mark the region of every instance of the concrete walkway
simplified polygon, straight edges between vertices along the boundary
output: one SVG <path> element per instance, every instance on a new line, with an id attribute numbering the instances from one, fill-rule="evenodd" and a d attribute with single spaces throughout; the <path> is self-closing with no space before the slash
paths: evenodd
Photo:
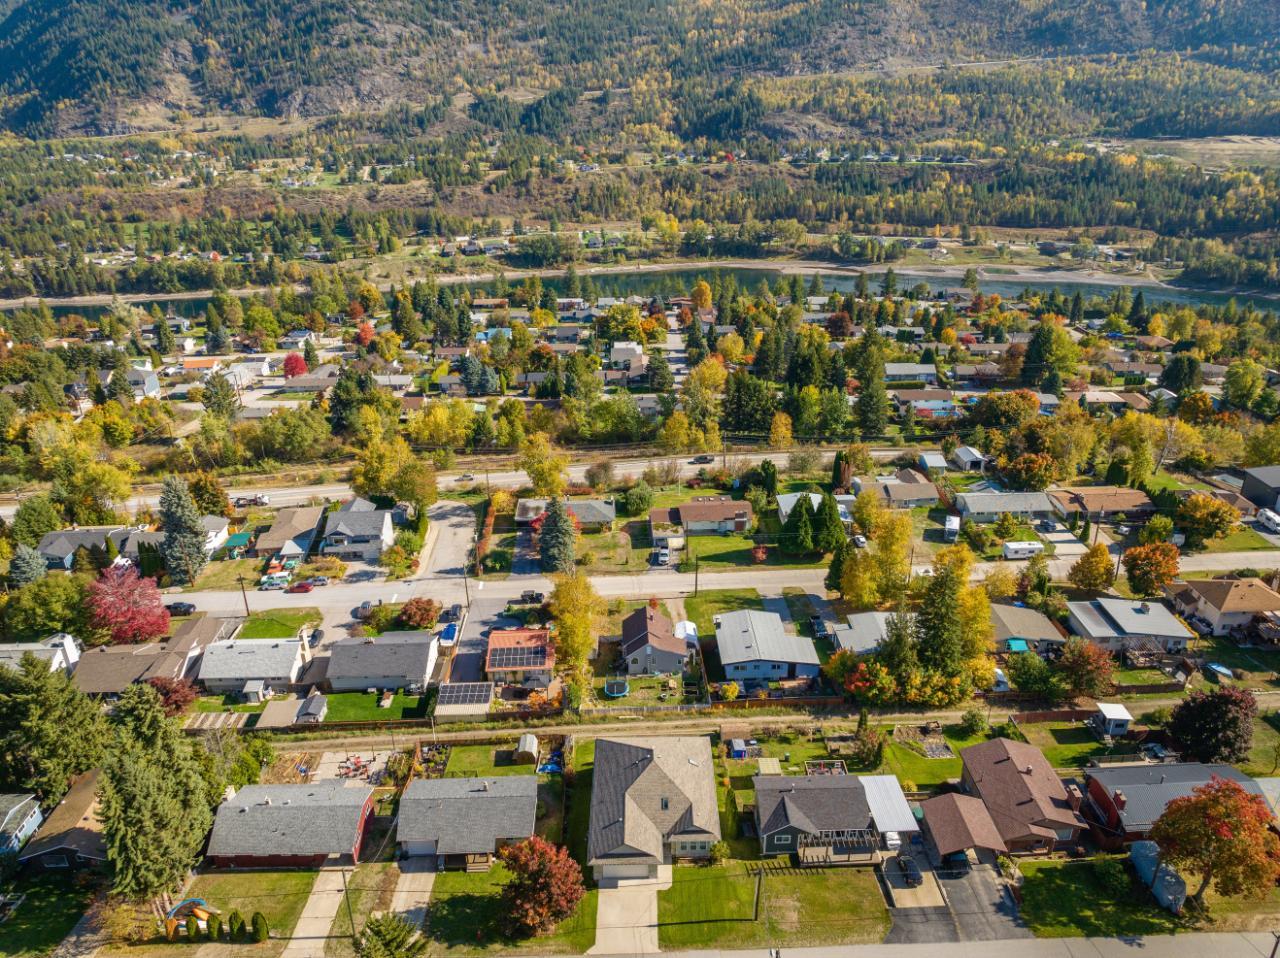
<path id="1" fill-rule="evenodd" d="M 602 883 L 598 895 L 596 943 L 587 953 L 593 955 L 645 955 L 658 953 L 658 911 L 657 892 L 672 886 L 671 865 L 661 865 L 657 880 L 620 880 L 616 884 Z"/>
<path id="2" fill-rule="evenodd" d="M 291 938 L 282 953 L 280 958 L 316 958 L 324 953 L 325 942 L 329 937 L 333 922 L 343 901 L 344 880 L 342 867 L 328 867 L 320 870 Z"/>
<path id="3" fill-rule="evenodd" d="M 422 927 L 425 919 L 435 879 L 434 861 L 429 857 L 421 857 L 401 860 L 398 864 L 399 874 L 391 905 L 391 911 L 405 918 L 417 927 Z"/>

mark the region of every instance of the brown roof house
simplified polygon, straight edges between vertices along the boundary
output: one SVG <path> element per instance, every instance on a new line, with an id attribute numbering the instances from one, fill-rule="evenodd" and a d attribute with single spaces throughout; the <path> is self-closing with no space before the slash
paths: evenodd
<path id="1" fill-rule="evenodd" d="M 635 675 L 678 674 L 683 672 L 689 651 L 686 640 L 675 636 L 673 622 L 659 610 L 657 601 L 652 598 L 646 606 L 633 612 L 622 621 L 621 653 L 625 661 L 628 674 Z"/>
<path id="2" fill-rule="evenodd" d="M 1225 635 L 1236 629 L 1243 629 L 1250 625 L 1256 615 L 1280 612 L 1280 595 L 1257 578 L 1189 580 L 1173 596 L 1176 609 L 1186 618 L 1197 617 L 1209 624 L 1215 637 Z"/>
<path id="3" fill-rule="evenodd" d="M 73 780 L 70 788 L 59 804 L 51 811 L 40 828 L 19 854 L 18 861 L 26 867 L 37 870 L 64 870 L 103 866 L 108 859 L 99 814 L 98 787 L 101 771 L 94 770 L 82 774 Z"/>
<path id="4" fill-rule="evenodd" d="M 1154 506 L 1149 497 L 1141 490 L 1110 486 L 1100 486 L 1050 490 L 1047 494 L 1057 512 L 1064 516 L 1081 513 L 1094 518 L 1122 515 L 1147 515 L 1154 511 Z"/>
<path id="5" fill-rule="evenodd" d="M 699 496 L 673 509 L 655 509 L 650 511 L 650 524 L 654 545 L 673 544 L 671 536 L 730 533 L 744 533 L 750 530 L 754 518 L 751 503 L 726 496 Z"/>
<path id="6" fill-rule="evenodd" d="M 951 793 L 929 799 L 921 803 L 925 829 L 940 856 L 945 859 L 951 856 L 966 856 L 970 849 L 1002 853 L 1008 851 L 1002 836 L 985 804 L 973 796 Z"/>
<path id="7" fill-rule="evenodd" d="M 669 866 L 674 859 L 708 859 L 712 845 L 721 839 L 710 739 L 706 737 L 649 736 L 642 738 L 602 738 L 596 742 L 588 836 L 588 862 L 597 881 L 657 878 L 660 866 Z"/>
<path id="8" fill-rule="evenodd" d="M 147 682 L 154 678 L 180 679 L 192 677 L 207 645 L 230 638 L 239 627 L 241 619 L 203 616 L 183 622 L 167 642 L 109 646 L 103 646 L 87 650 L 81 657 L 73 676 L 73 683 L 85 694 L 110 699 L 119 696 L 132 684 Z"/>
<path id="9" fill-rule="evenodd" d="M 999 738 L 962 749 L 962 783 L 966 791 L 983 802 L 1009 852 L 1051 851 L 1061 843 L 1074 843 L 1085 823 L 1080 814 L 1082 795 L 1074 785 L 1068 790 L 1038 748 L 1029 744 Z"/>
<path id="10" fill-rule="evenodd" d="M 494 629 L 489 632 L 485 664 L 486 678 L 500 684 L 515 685 L 533 689 L 546 689 L 553 679 L 556 663 L 555 648 L 548 629 L 516 628 L 512 629 Z"/>
<path id="11" fill-rule="evenodd" d="M 282 508 L 277 514 L 272 526 L 258 537 L 254 547 L 256 554 L 261 557 L 304 558 L 310 550 L 324 514 L 324 508 L 320 506 Z"/>

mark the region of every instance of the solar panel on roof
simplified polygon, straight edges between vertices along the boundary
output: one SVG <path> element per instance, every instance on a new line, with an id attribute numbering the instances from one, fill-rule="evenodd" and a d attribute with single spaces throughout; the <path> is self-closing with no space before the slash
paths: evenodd
<path id="1" fill-rule="evenodd" d="M 547 659 L 547 649 L 543 647 L 501 647 L 489 650 L 489 663 L 491 668 L 502 669 L 535 668 L 545 666 Z"/>
<path id="2" fill-rule="evenodd" d="M 479 704 L 488 702 L 492 699 L 493 687 L 491 683 L 462 682 L 464 683 L 447 683 L 440 686 L 437 701 L 437 705 L 456 705 Z"/>

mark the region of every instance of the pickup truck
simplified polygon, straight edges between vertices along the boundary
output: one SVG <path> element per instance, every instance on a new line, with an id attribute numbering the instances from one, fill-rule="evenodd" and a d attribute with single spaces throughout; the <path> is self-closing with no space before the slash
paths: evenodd
<path id="1" fill-rule="evenodd" d="M 521 595 L 520 602 L 528 604 L 542 604 L 544 601 L 544 594 L 536 591 L 524 591 Z"/>

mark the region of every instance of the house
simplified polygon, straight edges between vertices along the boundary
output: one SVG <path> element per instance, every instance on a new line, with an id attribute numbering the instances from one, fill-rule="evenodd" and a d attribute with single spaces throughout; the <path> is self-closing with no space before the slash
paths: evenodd
<path id="1" fill-rule="evenodd" d="M 511 775 L 489 778 L 452 778 L 418 779 L 410 783 L 400 799 L 397 839 L 404 858 L 435 857 L 438 871 L 450 867 L 462 867 L 469 871 L 488 870 L 497 850 L 507 844 L 523 841 L 534 834 L 538 800 L 538 780 L 536 775 Z"/>
<path id="2" fill-rule="evenodd" d="M 903 416 L 910 410 L 921 418 L 936 419 L 953 418 L 957 413 L 954 395 L 950 390 L 938 389 L 900 389 L 892 391 L 890 395 L 895 404 L 898 415 Z"/>
<path id="3" fill-rule="evenodd" d="M 894 362 L 885 364 L 885 382 L 922 382 L 932 384 L 937 383 L 938 375 L 936 367 L 933 363 L 908 363 Z"/>
<path id="4" fill-rule="evenodd" d="M 1086 819 L 1095 838 L 1105 850 L 1115 850 L 1129 843 L 1146 839 L 1155 823 L 1173 799 L 1188 796 L 1197 788 L 1216 778 L 1237 782 L 1246 792 L 1256 795 L 1265 794 L 1258 783 L 1230 765 L 1187 763 L 1106 765 L 1084 769 L 1086 801 L 1084 810 Z"/>
<path id="5" fill-rule="evenodd" d="M 234 638 L 209 643 L 199 665 L 198 679 L 210 693 L 235 693 L 264 697 L 273 690 L 282 691 L 297 683 L 307 660 L 305 642 L 292 638 L 247 640 Z"/>
<path id="6" fill-rule="evenodd" d="M 1128 405 L 1125 399 L 1115 392 L 1106 390 L 1088 390 L 1084 391 L 1064 391 L 1062 402 L 1076 404 L 1092 413 L 1109 412 L 1117 415 L 1123 413 Z"/>
<path id="7" fill-rule="evenodd" d="M 72 569 L 77 550 L 82 549 L 88 550 L 104 548 L 109 537 L 118 547 L 127 536 L 128 530 L 121 526 L 112 526 L 90 526 L 59 530 L 47 533 L 39 541 L 37 548 L 51 570 L 68 570 Z"/>
<path id="8" fill-rule="evenodd" d="M 196 374 L 201 379 L 205 379 L 221 368 L 226 361 L 225 357 L 209 356 L 182 357 L 179 364 L 182 374 Z"/>
<path id="9" fill-rule="evenodd" d="M 656 600 L 651 600 L 646 606 L 636 610 L 623 619 L 620 651 L 630 675 L 682 674 L 689 654 L 687 640 L 675 635 L 673 622 L 659 611 Z"/>
<path id="10" fill-rule="evenodd" d="M 833 639 L 840 649 L 850 651 L 856 654 L 865 654 L 875 651 L 887 636 L 888 624 L 893 614 L 888 612 L 861 612 L 847 615 L 847 625 L 837 625 L 833 631 Z"/>
<path id="11" fill-rule="evenodd" d="M 160 384 L 158 375 L 153 370 L 130 367 L 126 372 L 126 379 L 132 390 L 136 400 L 156 397 L 160 395 Z"/>
<path id="12" fill-rule="evenodd" d="M 1009 852 L 1049 852 L 1059 845 L 1074 843 L 1085 823 L 1079 812 L 1083 795 L 1073 786 L 1069 793 L 1039 749 L 1032 745 L 1003 738 L 996 738 L 961 750 L 962 784 L 965 791 L 983 802 Z"/>
<path id="13" fill-rule="evenodd" d="M 947 460 L 941 453 L 933 452 L 923 452 L 918 457 L 917 462 L 919 469 L 926 474 L 934 470 L 941 472 L 945 472 L 947 467 Z"/>
<path id="14" fill-rule="evenodd" d="M 713 844 L 722 839 L 717 805 L 714 764 L 708 737 L 648 736 L 641 738 L 601 738 L 596 741 L 588 836 L 587 861 L 597 881 L 657 877 L 658 867 L 679 859 L 707 859 Z"/>
<path id="15" fill-rule="evenodd" d="M 326 864 L 353 864 L 358 860 L 369 821 L 374 815 L 373 789 L 369 785 L 333 780 L 301 784 L 247 785 L 217 808 L 206 854 L 211 866 L 225 868 L 317 868 Z"/>
<path id="16" fill-rule="evenodd" d="M 1049 618 L 1037 610 L 1025 606 L 993 603 L 991 607 L 991 618 L 997 651 L 1014 654 L 1030 651 L 1044 654 L 1065 644 L 1066 637 Z"/>
<path id="17" fill-rule="evenodd" d="M 785 523 L 793 510 L 802 497 L 808 497 L 813 513 L 817 511 L 822 502 L 822 494 L 810 492 L 811 493 L 784 493 L 777 496 L 777 504 L 780 522 Z"/>
<path id="18" fill-rule="evenodd" d="M 374 636 L 355 636 L 338 640 L 331 645 L 327 677 L 330 687 L 335 691 L 392 690 L 422 688 L 428 684 L 434 670 L 439 650 L 439 639 L 429 631 L 411 631 L 387 632 Z"/>
<path id="19" fill-rule="evenodd" d="M 1250 625 L 1256 615 L 1280 612 L 1280 595 L 1258 578 L 1235 579 L 1187 580 L 1174 594 L 1173 599 L 1176 610 L 1185 617 L 1197 617 L 1210 625 L 1213 636 L 1222 636 Z"/>
<path id="20" fill-rule="evenodd" d="M 97 698 L 110 699 L 118 697 L 131 685 L 149 681 L 154 678 L 183 679 L 194 673 L 206 647 L 211 643 L 231 638 L 240 626 L 240 619 L 204 616 L 184 621 L 165 642 L 99 646 L 84 652 L 73 675 L 73 682 L 80 691 Z"/>
<path id="21" fill-rule="evenodd" d="M 944 861 L 954 856 L 966 856 L 971 849 L 1005 854 L 1008 850 L 1000 831 L 983 801 L 975 797 L 954 792 L 928 799 L 920 804 L 925 831 L 939 855 Z"/>
<path id="22" fill-rule="evenodd" d="M 969 383 L 975 385 L 985 385 L 993 383 L 1002 378 L 1002 373 L 998 364 L 990 362 L 975 364 L 957 364 L 953 366 L 951 372 L 953 381 Z"/>
<path id="23" fill-rule="evenodd" d="M 500 685 L 521 686 L 532 689 L 546 689 L 553 679 L 556 662 L 556 654 L 549 630 L 544 628 L 516 628 L 512 629 L 493 629 L 489 632 L 485 663 L 486 678 Z"/>
<path id="24" fill-rule="evenodd" d="M 1067 602 L 1069 626 L 1073 632 L 1112 652 L 1153 645 L 1169 653 L 1182 652 L 1193 635 L 1190 630 L 1159 602 L 1104 597 L 1088 601 Z"/>
<path id="25" fill-rule="evenodd" d="M 259 536 L 253 550 L 258 557 L 305 558 L 310 551 L 324 513 L 324 506 L 303 506 L 282 509 L 278 512 L 270 528 Z"/>
<path id="26" fill-rule="evenodd" d="M 920 506 L 935 505 L 939 500 L 938 490 L 932 482 L 903 482 L 895 477 L 887 479 L 862 479 L 856 480 L 860 493 L 870 490 L 878 494 L 893 508 L 911 509 Z"/>
<path id="27" fill-rule="evenodd" d="M 627 371 L 631 377 L 645 376 L 648 365 L 648 357 L 641 345 L 632 341 L 621 341 L 613 343 L 609 356 L 609 363 L 615 369 Z"/>
<path id="28" fill-rule="evenodd" d="M 349 560 L 353 559 L 371 562 L 377 561 L 383 552 L 394 544 L 395 534 L 392 510 L 377 509 L 369 500 L 357 497 L 345 503 L 336 511 L 328 515 L 320 547 L 321 553 Z"/>
<path id="29" fill-rule="evenodd" d="M 31 869 L 49 871 L 101 867 L 107 862 L 106 844 L 99 815 L 98 789 L 101 770 L 96 769 L 77 776 L 59 803 L 49 813 L 40 827 L 18 855 L 18 863 Z"/>
<path id="30" fill-rule="evenodd" d="M 30 654 L 37 658 L 48 662 L 50 672 L 72 672 L 77 668 L 82 656 L 80 643 L 72 636 L 66 633 L 56 633 L 46 639 L 36 642 L 21 642 L 0 644 L 0 665 L 18 669 L 25 655 Z"/>
<path id="31" fill-rule="evenodd" d="M 1060 516 L 1067 517 L 1078 513 L 1095 520 L 1120 516 L 1138 517 L 1151 514 L 1154 510 L 1154 505 L 1146 494 L 1140 490 L 1123 487 L 1107 486 L 1097 486 L 1050 490 L 1047 494 L 1053 508 Z"/>
<path id="32" fill-rule="evenodd" d="M 776 613 L 747 609 L 728 612 L 715 618 L 717 647 L 727 680 L 740 683 L 749 682 L 765 683 L 782 679 L 816 678 L 820 671 L 820 662 L 811 638 L 785 633 L 780 615 Z"/>
<path id="33" fill-rule="evenodd" d="M 315 332 L 305 329 L 299 328 L 288 331 L 278 342 L 278 348 L 285 350 L 301 350 L 305 348 L 306 344 L 319 345 L 319 338 Z"/>
<path id="34" fill-rule="evenodd" d="M 1244 479 L 1241 491 L 1243 496 L 1260 508 L 1264 508 L 1274 511 L 1280 510 L 1280 466 L 1264 466 L 1244 469 Z"/>
<path id="35" fill-rule="evenodd" d="M 961 493 L 955 496 L 956 506 L 962 518 L 980 524 L 996 522 L 1004 513 L 1031 521 L 1054 516 L 1054 507 L 1044 492 L 986 492 L 982 493 Z"/>
<path id="36" fill-rule="evenodd" d="M 597 532 L 610 530 L 616 520 L 616 502 L 612 499 L 580 499 L 567 501 L 568 510 L 577 520 L 583 531 Z M 531 526 L 538 522 L 546 511 L 548 500 L 535 498 L 518 500 L 515 515 L 516 526 Z"/>
<path id="37" fill-rule="evenodd" d="M 733 499 L 727 496 L 699 496 L 677 507 L 680 524 L 686 535 L 717 534 L 729 532 L 742 533 L 749 531 L 754 520 L 753 509 L 749 502 Z"/>
<path id="38" fill-rule="evenodd" d="M 17 853 L 36 832 L 44 821 L 38 800 L 32 793 L 22 794 L 0 794 L 0 857 Z"/>
<path id="39" fill-rule="evenodd" d="M 1112 738 L 1120 738 L 1127 734 L 1133 722 L 1133 717 L 1123 704 L 1096 702 L 1096 712 L 1089 718 L 1089 722 L 1099 736 Z"/>
<path id="40" fill-rule="evenodd" d="M 870 854 L 881 848 L 885 833 L 917 832 L 919 828 L 896 777 L 837 775 L 804 776 L 759 775 L 752 778 L 756 796 L 755 820 L 762 856 L 797 854 L 801 864 L 816 864 L 852 854 Z"/>

